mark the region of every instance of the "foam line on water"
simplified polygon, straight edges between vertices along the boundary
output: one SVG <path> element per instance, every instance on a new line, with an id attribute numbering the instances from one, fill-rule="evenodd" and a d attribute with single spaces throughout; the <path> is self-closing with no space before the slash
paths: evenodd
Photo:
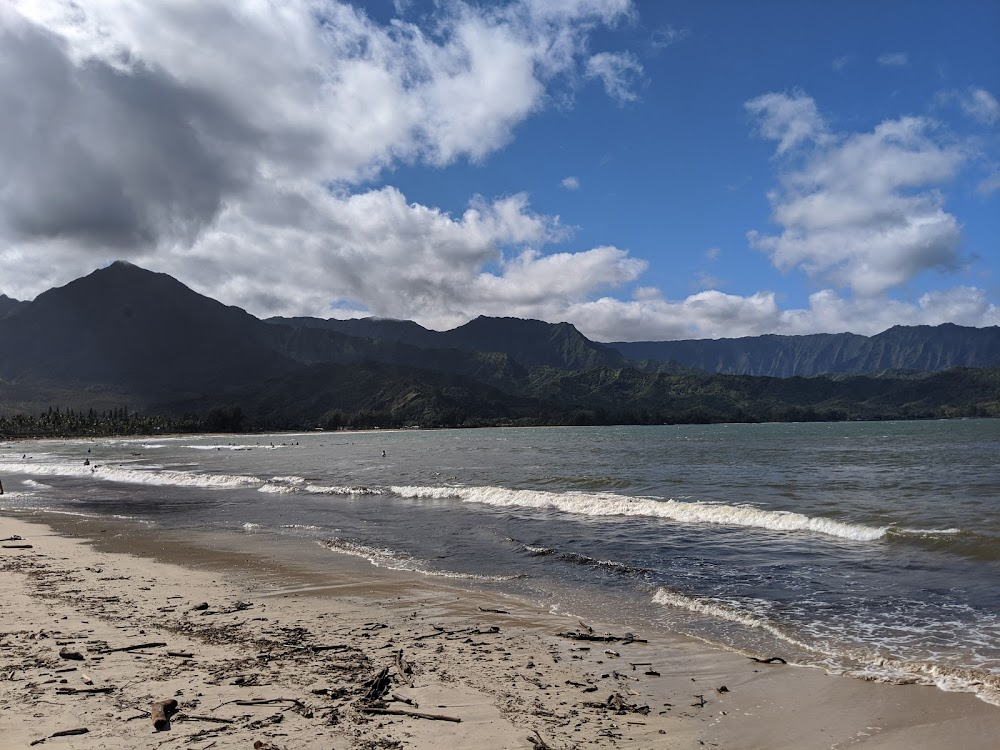
<path id="1" fill-rule="evenodd" d="M 966 668 L 882 658 L 856 649 L 843 653 L 819 647 L 795 638 L 770 621 L 723 602 L 696 598 L 660 587 L 651 599 L 655 604 L 682 609 L 711 618 L 731 622 L 752 629 L 760 629 L 797 648 L 820 657 L 824 667 L 859 679 L 900 684 L 932 685 L 949 692 L 968 692 L 987 703 L 1000 706 L 1000 675 L 989 675 Z"/>
<path id="2" fill-rule="evenodd" d="M 261 486 L 264 482 L 261 478 L 250 476 L 199 473 L 195 472 L 116 467 L 101 465 L 86 466 L 81 464 L 31 462 L 13 462 L 3 464 L 4 472 L 24 474 L 35 476 L 88 477 L 108 481 L 133 484 L 211 488 L 231 488 Z"/>
<path id="3" fill-rule="evenodd" d="M 426 576 L 485 581 L 507 581 L 525 577 L 521 574 L 501 575 L 496 576 L 428 569 L 426 562 L 410 555 L 385 548 L 379 548 L 344 539 L 327 539 L 318 541 L 319 545 L 333 552 L 363 558 L 376 567 L 418 573 Z"/>
<path id="4" fill-rule="evenodd" d="M 515 507 L 549 509 L 589 516 L 626 516 L 658 518 L 681 523 L 698 523 L 755 528 L 777 531 L 807 531 L 855 541 L 872 541 L 884 537 L 889 527 L 857 524 L 820 517 L 811 517 L 796 512 L 768 510 L 748 505 L 733 505 L 631 497 L 608 493 L 556 492 L 512 489 L 492 486 L 472 487 L 430 487 L 394 486 L 390 490 L 403 497 L 438 499 L 457 498 L 463 501 L 502 507 Z"/>

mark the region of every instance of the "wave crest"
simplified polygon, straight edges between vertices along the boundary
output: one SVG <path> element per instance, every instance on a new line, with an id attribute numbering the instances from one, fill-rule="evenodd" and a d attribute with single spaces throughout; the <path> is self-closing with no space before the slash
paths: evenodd
<path id="1" fill-rule="evenodd" d="M 592 516 L 625 516 L 658 518 L 681 523 L 697 523 L 765 529 L 775 531 L 806 531 L 854 541 L 872 541 L 884 537 L 889 527 L 857 524 L 821 517 L 812 517 L 789 511 L 768 510 L 746 505 L 733 505 L 631 497 L 608 493 L 556 492 L 510 489 L 492 486 L 474 487 L 430 487 L 394 486 L 390 490 L 403 497 L 436 499 L 457 498 L 463 501 L 502 507 L 551 509 L 569 513 Z"/>

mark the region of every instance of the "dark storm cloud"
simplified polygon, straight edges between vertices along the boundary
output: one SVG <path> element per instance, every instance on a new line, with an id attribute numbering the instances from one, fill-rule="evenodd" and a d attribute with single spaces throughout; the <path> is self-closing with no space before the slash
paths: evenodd
<path id="1" fill-rule="evenodd" d="M 77 65 L 69 57 L 63 40 L 29 22 L 15 26 L 0 26 L 0 112 L 4 112 L 0 137 L 0 222 L 11 239 L 24 241 L 68 237 L 85 245 L 126 248 L 176 241 L 191 242 L 216 215 L 226 195 L 242 189 L 253 168 L 242 155 L 257 137 L 218 101 L 197 90 L 181 87 L 167 73 L 138 64 L 115 65 L 92 59 Z"/>

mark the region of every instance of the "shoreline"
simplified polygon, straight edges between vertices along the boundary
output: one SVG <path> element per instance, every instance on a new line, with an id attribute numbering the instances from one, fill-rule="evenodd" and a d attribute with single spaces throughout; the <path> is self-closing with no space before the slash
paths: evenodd
<path id="1" fill-rule="evenodd" d="M 255 739 L 284 750 L 312 747 L 539 747 L 529 736 L 552 748 L 592 747 L 739 748 L 991 748 L 1000 729 L 1000 710 L 964 693 L 946 693 L 934 687 L 865 682 L 808 668 L 760 663 L 678 634 L 634 634 L 650 641 L 576 641 L 556 634 L 582 630 L 577 621 L 516 599 L 407 572 L 385 570 L 348 556 L 323 554 L 321 564 L 285 552 L 279 544 L 239 535 L 185 535 L 104 519 L 5 514 L 0 515 L 0 537 L 21 536 L 31 549 L 0 549 L 0 635 L 0 731 L 18 748 L 64 728 L 88 728 L 88 734 L 48 739 L 46 745 L 80 748 L 185 747 L 251 747 Z M 153 734 L 149 719 L 140 718 L 154 700 L 176 697 L 181 710 L 170 731 Z M 363 696 L 383 667 L 391 683 L 381 702 Z M 629 627 L 612 621 L 587 623 L 596 633 L 623 636 Z M 104 654 L 101 650 L 147 641 L 168 646 Z M 461 722 L 367 711 L 384 710 L 440 714 Z M 81 693 L 84 673 L 94 685 L 112 687 L 107 693 Z M 82 661 L 60 658 L 61 648 L 81 651 Z M 168 658 L 163 648 L 192 656 Z"/>

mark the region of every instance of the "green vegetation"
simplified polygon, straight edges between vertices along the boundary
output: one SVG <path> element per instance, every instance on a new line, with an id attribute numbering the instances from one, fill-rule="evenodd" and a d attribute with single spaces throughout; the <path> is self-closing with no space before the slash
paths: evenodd
<path id="1" fill-rule="evenodd" d="M 773 378 L 725 375 L 649 373 L 630 368 L 599 368 L 574 373 L 545 367 L 527 368 L 502 389 L 461 376 L 388 365 L 370 364 L 350 366 L 315 366 L 303 377 L 273 379 L 263 386 L 232 394 L 227 404 L 193 400 L 147 414 L 120 408 L 97 412 L 51 407 L 41 414 L 0 416 L 0 436 L 5 438 L 51 436 L 94 436 L 148 434 L 159 432 L 250 432 L 274 430 L 513 426 L 874 420 L 1000 417 L 1000 369 L 959 368 L 921 377 Z"/>

